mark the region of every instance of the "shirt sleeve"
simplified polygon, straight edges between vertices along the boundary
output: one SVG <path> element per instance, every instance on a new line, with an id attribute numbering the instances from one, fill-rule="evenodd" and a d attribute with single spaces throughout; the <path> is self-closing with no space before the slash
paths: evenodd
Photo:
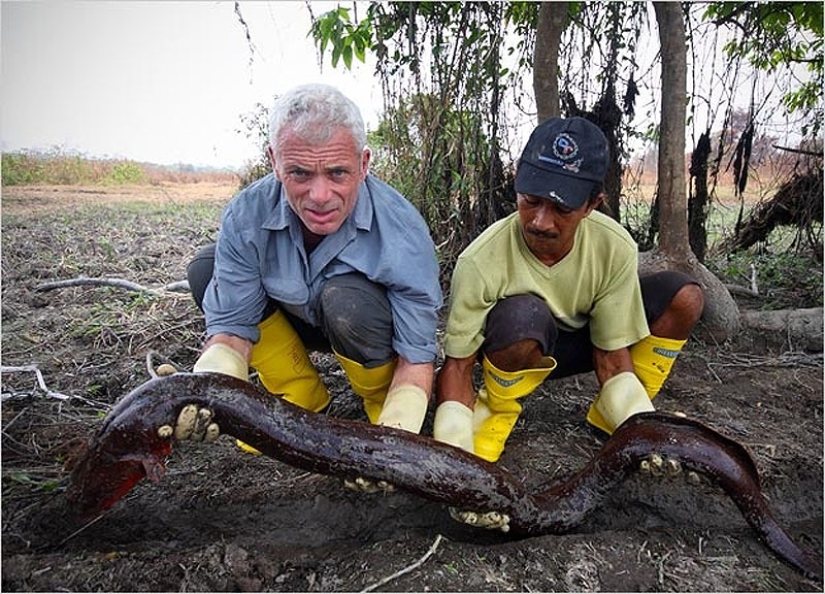
<path id="1" fill-rule="evenodd" d="M 609 277 L 605 286 L 595 298 L 590 315 L 590 332 L 591 342 L 598 348 L 609 351 L 620 349 L 634 344 L 649 334 L 641 292 L 637 269 L 637 259 L 634 251 L 633 257 L 625 260 L 622 265 Z"/>
<path id="2" fill-rule="evenodd" d="M 393 350 L 412 363 L 429 363 L 435 360 L 437 353 L 436 332 L 438 321 L 438 313 L 443 303 L 439 277 L 439 267 L 434 245 L 426 225 L 420 215 L 409 206 L 404 217 L 399 217 L 399 221 L 406 219 L 406 224 L 393 235 L 391 248 L 385 253 L 392 253 L 390 268 L 387 296 L 393 313 Z"/>
<path id="3" fill-rule="evenodd" d="M 206 290 L 203 301 L 207 336 L 223 333 L 234 335 L 256 343 L 259 339 L 258 325 L 267 302 L 267 297 L 262 281 L 260 269 L 260 256 L 258 248 L 237 223 L 231 202 L 224 215 L 216 247 L 213 276 Z"/>
<path id="4" fill-rule="evenodd" d="M 446 355 L 453 358 L 466 358 L 478 351 L 484 340 L 484 329 L 488 313 L 495 306 L 497 298 L 487 294 L 483 280 L 484 276 L 472 261 L 459 258 L 455 266 L 452 277 L 450 310 L 446 328 L 444 347 Z"/>

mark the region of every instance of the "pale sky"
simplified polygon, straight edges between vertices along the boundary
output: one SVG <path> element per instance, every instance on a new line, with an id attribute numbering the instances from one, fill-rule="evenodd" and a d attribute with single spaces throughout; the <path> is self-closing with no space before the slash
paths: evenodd
<path id="1" fill-rule="evenodd" d="M 360 105 L 368 127 L 376 128 L 382 107 L 380 87 L 374 73 L 374 58 L 368 54 L 368 64 L 357 63 L 352 72 L 330 66 L 328 54 L 322 71 L 313 41 L 306 36 L 312 20 L 304 0 L 240 2 L 242 14 L 249 27 L 255 50 L 251 52 L 231 1 L 37 1 L 0 0 L 0 151 L 64 149 L 95 157 L 125 158 L 162 164 L 188 164 L 239 168 L 259 155 L 254 142 L 241 132 L 241 115 L 251 113 L 257 103 L 270 104 L 273 97 L 298 84 L 321 81 L 337 86 Z M 529 115 L 519 125 L 514 144 L 520 147 L 533 125 Z M 315 16 L 337 7 L 337 2 L 311 0 Z M 695 121 L 707 121 L 707 107 L 700 104 Z M 713 111 L 724 107 L 724 97 L 712 97 Z M 525 89 L 509 90 L 522 95 L 529 92 L 529 80 Z M 657 109 L 647 117 L 657 118 Z"/>
<path id="2" fill-rule="evenodd" d="M 381 108 L 381 95 L 372 64 L 358 64 L 353 73 L 330 66 L 327 54 L 322 74 L 315 45 L 307 35 L 312 19 L 304 1 L 241 2 L 241 11 L 250 31 L 255 52 L 251 52 L 231 2 L 100 2 L 24 2 L 0 0 L 2 35 L 0 82 L 0 149 L 7 151 L 25 149 L 47 150 L 56 146 L 91 156 L 121 158 L 158 163 L 241 167 L 246 160 L 256 158 L 255 144 L 242 133 L 241 114 L 252 112 L 256 103 L 270 104 L 273 97 L 298 84 L 321 81 L 337 86 L 360 105 L 368 126 L 375 127 Z M 335 2 L 311 2 L 316 16 L 336 6 Z"/>

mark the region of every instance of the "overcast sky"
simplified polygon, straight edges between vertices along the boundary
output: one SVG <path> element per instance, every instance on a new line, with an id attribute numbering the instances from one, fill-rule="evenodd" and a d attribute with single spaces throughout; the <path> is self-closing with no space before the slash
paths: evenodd
<path id="1" fill-rule="evenodd" d="M 309 82 L 325 82 L 336 85 L 358 102 L 369 125 L 376 123 L 382 100 L 371 65 L 358 64 L 353 73 L 331 68 L 328 54 L 322 74 L 313 42 L 307 35 L 311 20 L 305 2 L 241 2 L 242 14 L 249 27 L 254 49 L 252 53 L 231 2 L 61 2 L 0 2 L 1 35 L 0 106 L 2 113 L 0 148 L 4 151 L 24 149 L 46 150 L 56 146 L 91 156 L 122 158 L 165 164 L 183 163 L 237 167 L 256 156 L 256 145 L 240 132 L 242 114 L 252 112 L 257 102 L 266 104 L 293 85 Z M 334 7 L 335 3 L 311 2 L 316 16 Z"/>
<path id="2" fill-rule="evenodd" d="M 231 1 L 190 2 L 156 1 L 0 1 L 0 60 L 0 150 L 49 150 L 55 147 L 96 157 L 126 158 L 163 164 L 181 163 L 236 168 L 257 157 L 256 143 L 241 132 L 241 115 L 253 113 L 256 103 L 270 104 L 273 97 L 300 83 L 326 82 L 339 87 L 359 104 L 369 127 L 375 128 L 383 104 L 370 55 L 366 65 L 357 63 L 352 73 L 330 67 L 328 54 L 322 71 L 313 41 L 306 36 L 312 20 L 304 0 L 239 3 L 255 48 L 250 48 Z M 691 130 L 703 131 L 709 108 L 700 101 Z M 336 2 L 312 0 L 311 7 L 316 16 L 337 6 Z M 780 117 L 776 129 L 767 131 L 779 137 L 794 129 Z M 726 105 L 719 92 L 710 97 L 712 112 L 720 112 Z M 741 100 L 747 103 L 750 93 L 743 87 Z M 642 130 L 650 123 L 637 115 Z M 655 99 L 659 94 L 655 88 L 646 90 Z M 527 116 L 526 136 L 533 123 Z M 655 107 L 647 117 L 657 118 Z M 650 43 L 651 53 L 659 44 Z M 781 94 L 773 91 L 775 102 Z"/>

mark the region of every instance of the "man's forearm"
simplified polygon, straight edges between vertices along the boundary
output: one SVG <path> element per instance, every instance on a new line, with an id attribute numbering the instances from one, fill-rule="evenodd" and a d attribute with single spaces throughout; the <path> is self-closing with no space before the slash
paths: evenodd
<path id="1" fill-rule="evenodd" d="M 439 403 L 449 400 L 457 401 L 472 409 L 475 398 L 475 393 L 473 383 L 473 369 L 476 359 L 474 355 L 463 359 L 447 358 L 439 373 L 436 388 Z"/>
<path id="2" fill-rule="evenodd" d="M 634 364 L 631 357 L 629 348 L 624 348 L 611 351 L 607 351 L 594 347 L 593 354 L 594 369 L 600 385 L 604 385 L 609 379 L 623 372 L 635 372 Z"/>
<path id="3" fill-rule="evenodd" d="M 234 350 L 245 359 L 247 363 L 250 361 L 253 347 L 253 343 L 249 340 L 228 334 L 221 333 L 211 336 L 205 343 L 203 349 L 204 351 L 214 344 L 222 344 Z"/>
<path id="4" fill-rule="evenodd" d="M 411 385 L 419 388 L 425 392 L 428 396 L 431 394 L 434 374 L 434 363 L 426 363 L 414 364 L 399 356 L 391 384 L 390 391 L 394 388 L 407 385 Z"/>

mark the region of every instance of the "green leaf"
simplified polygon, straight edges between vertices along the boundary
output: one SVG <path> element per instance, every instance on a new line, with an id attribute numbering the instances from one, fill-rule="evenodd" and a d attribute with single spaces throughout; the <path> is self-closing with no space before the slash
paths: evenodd
<path id="1" fill-rule="evenodd" d="M 344 61 L 345 66 L 350 70 L 352 65 L 353 51 L 351 45 L 346 45 L 343 50 L 342 54 Z"/>

